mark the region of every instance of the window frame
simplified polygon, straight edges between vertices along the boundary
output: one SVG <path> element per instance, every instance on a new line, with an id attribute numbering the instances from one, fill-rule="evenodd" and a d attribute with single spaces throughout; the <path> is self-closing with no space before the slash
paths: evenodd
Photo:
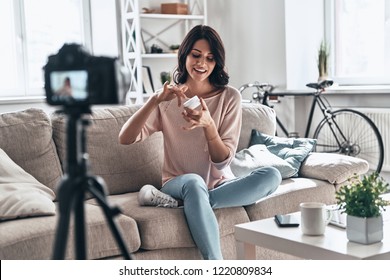
<path id="1" fill-rule="evenodd" d="M 380 77 L 348 77 L 336 76 L 335 73 L 336 62 L 335 61 L 335 42 L 336 38 L 335 21 L 335 0 L 325 0 L 324 3 L 324 9 L 325 29 L 324 31 L 326 40 L 329 44 L 330 55 L 329 57 L 331 62 L 329 72 L 333 80 L 340 86 L 377 86 L 390 87 L 390 80 L 388 76 Z M 390 0 L 385 0 L 386 4 L 390 6 Z"/>
<path id="2" fill-rule="evenodd" d="M 0 101 L 4 101 L 26 99 L 40 99 L 44 98 L 45 94 L 43 86 L 39 88 L 30 87 L 28 79 L 29 75 L 28 63 L 27 39 L 25 15 L 25 7 L 24 2 L 30 0 L 13 0 L 13 16 L 14 26 L 10 27 L 14 29 L 15 37 L 16 68 L 18 74 L 17 81 L 17 85 L 11 88 L 2 90 L 0 88 Z M 92 52 L 92 46 L 91 1 L 93 0 L 81 0 L 82 14 L 82 30 L 83 36 L 82 41 L 86 49 Z"/>

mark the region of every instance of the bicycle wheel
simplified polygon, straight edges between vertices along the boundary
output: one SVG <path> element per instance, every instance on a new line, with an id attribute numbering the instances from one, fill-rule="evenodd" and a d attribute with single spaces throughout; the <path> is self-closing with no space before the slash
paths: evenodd
<path id="1" fill-rule="evenodd" d="M 383 164 L 384 154 L 384 150 L 382 138 L 377 127 L 367 116 L 360 112 L 350 109 L 342 109 L 331 112 L 329 117 L 325 117 L 320 123 L 316 129 L 314 134 L 314 138 L 317 139 L 316 152 L 324 152 L 337 153 L 357 157 L 366 160 L 369 164 L 370 171 L 380 172 Z"/>

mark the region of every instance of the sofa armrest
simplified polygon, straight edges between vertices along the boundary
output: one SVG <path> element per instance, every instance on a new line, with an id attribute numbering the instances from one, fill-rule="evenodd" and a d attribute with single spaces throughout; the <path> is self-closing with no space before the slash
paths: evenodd
<path id="1" fill-rule="evenodd" d="M 344 182 L 354 175 L 358 175 L 366 173 L 369 169 L 369 163 L 365 160 L 349 156 L 339 154 L 325 153 L 310 153 L 301 166 L 299 173 L 301 177 L 305 177 L 310 178 L 319 179 L 327 181 L 333 184 L 338 184 Z"/>

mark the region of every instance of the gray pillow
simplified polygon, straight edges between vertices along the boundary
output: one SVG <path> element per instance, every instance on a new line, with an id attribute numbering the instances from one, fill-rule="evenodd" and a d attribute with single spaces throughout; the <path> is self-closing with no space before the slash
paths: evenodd
<path id="1" fill-rule="evenodd" d="M 11 159 L 8 156 L 1 148 L 0 151 L 0 220 L 6 220 L 32 216 L 51 215 L 55 215 L 55 205 L 53 201 L 55 199 L 55 195 L 53 191 L 39 182 L 31 175 L 26 172 Z"/>
<path id="2" fill-rule="evenodd" d="M 270 152 L 288 162 L 297 171 L 294 177 L 297 177 L 301 164 L 306 158 L 316 145 L 316 139 L 304 138 L 286 138 L 274 136 L 267 135 L 260 132 L 256 130 L 252 130 L 250 146 L 258 144 L 264 144 Z"/>
<path id="3" fill-rule="evenodd" d="M 245 176 L 249 174 L 256 169 L 263 167 L 270 166 L 274 167 L 279 170 L 283 179 L 289 178 L 295 174 L 299 171 L 288 163 L 288 162 L 269 152 L 266 146 L 262 144 L 254 145 L 250 147 L 237 152 L 230 166 L 232 171 L 234 175 L 238 177 Z"/>

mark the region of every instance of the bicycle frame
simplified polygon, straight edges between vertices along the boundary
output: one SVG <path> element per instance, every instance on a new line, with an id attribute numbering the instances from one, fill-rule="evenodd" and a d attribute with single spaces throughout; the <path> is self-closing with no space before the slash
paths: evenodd
<path id="1" fill-rule="evenodd" d="M 320 91 L 305 93 L 287 93 L 279 92 L 279 93 L 264 91 L 263 96 L 262 104 L 268 106 L 268 107 L 272 107 L 268 102 L 268 97 L 273 96 L 281 97 L 288 96 L 312 96 L 312 103 L 311 105 L 307 123 L 305 133 L 305 138 L 309 137 L 309 135 L 311 127 L 313 120 L 314 113 L 317 106 L 319 107 L 324 117 L 328 116 L 327 112 L 329 112 L 329 108 L 322 99 L 321 97 L 321 93 Z M 278 125 L 286 136 L 290 135 L 289 134 L 288 130 L 286 128 L 277 116 L 276 119 Z"/>

